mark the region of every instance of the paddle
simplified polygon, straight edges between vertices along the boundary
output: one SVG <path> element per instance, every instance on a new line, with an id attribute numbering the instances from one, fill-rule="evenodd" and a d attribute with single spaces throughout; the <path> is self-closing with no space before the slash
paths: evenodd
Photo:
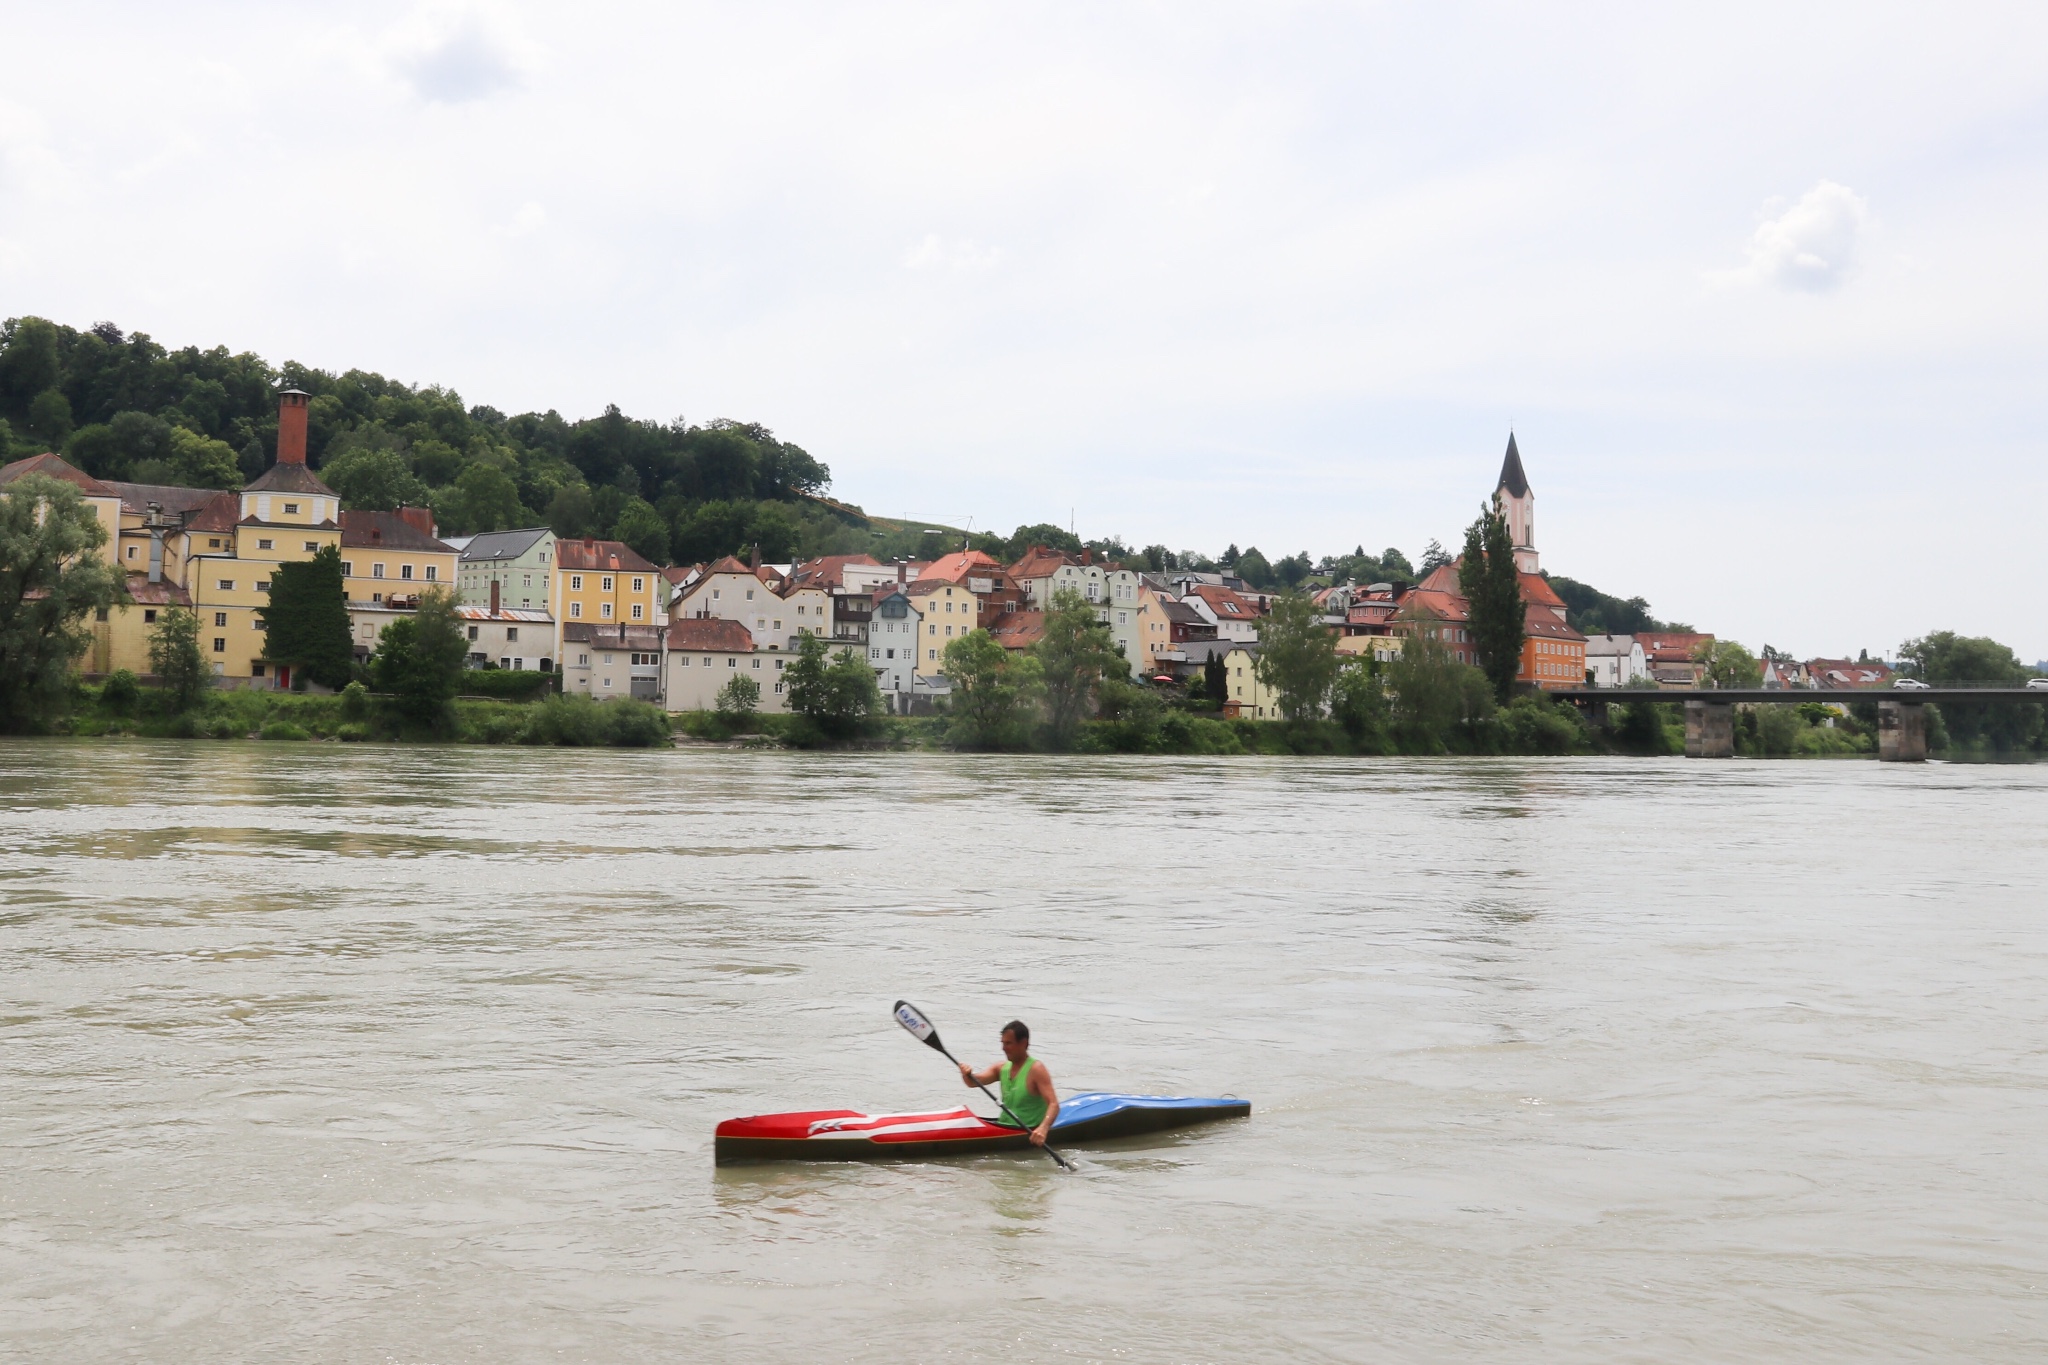
<path id="1" fill-rule="evenodd" d="M 903 1028 L 928 1046 L 945 1056 L 957 1066 L 962 1065 L 944 1046 L 935 1027 L 913 1006 L 906 1001 L 899 1000 L 894 1006 L 894 1017 Z M 1031 1129 L 984 1084 L 978 1086 L 1013 1123 L 1028 1133 Z M 1064 1169 L 1072 1171 L 1072 1164 L 1047 1144 L 1042 1149 Z"/>

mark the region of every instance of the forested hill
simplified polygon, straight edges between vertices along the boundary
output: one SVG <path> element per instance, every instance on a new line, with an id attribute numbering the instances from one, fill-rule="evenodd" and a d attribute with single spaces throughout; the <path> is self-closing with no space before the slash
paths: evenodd
<path id="1" fill-rule="evenodd" d="M 254 354 L 188 347 L 174 351 L 106 322 L 83 331 L 37 318 L 16 318 L 0 326 L 0 451 L 9 459 L 54 449 L 94 476 L 137 482 L 232 488 L 254 478 L 274 459 L 278 387 L 297 387 L 309 393 L 311 463 L 351 508 L 430 504 L 447 535 L 546 523 L 565 535 L 601 535 L 623 539 L 656 563 L 703 560 L 757 542 L 768 559 L 870 548 L 873 530 L 811 498 L 829 485 L 828 467 L 758 424 L 717 420 L 700 425 L 637 420 L 609 407 L 602 416 L 571 422 L 553 411 L 508 416 L 436 386 L 413 387 L 360 369 L 336 374 L 289 361 L 275 368 Z"/>

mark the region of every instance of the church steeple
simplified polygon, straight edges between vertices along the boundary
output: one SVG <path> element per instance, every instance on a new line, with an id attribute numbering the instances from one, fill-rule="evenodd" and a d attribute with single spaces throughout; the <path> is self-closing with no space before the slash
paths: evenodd
<path id="1" fill-rule="evenodd" d="M 1494 500 L 1507 521 L 1514 546 L 1517 565 L 1524 572 L 1537 573 L 1539 561 L 1534 538 L 1534 497 L 1522 464 L 1515 436 L 1511 429 L 1499 480 L 1494 491 Z"/>

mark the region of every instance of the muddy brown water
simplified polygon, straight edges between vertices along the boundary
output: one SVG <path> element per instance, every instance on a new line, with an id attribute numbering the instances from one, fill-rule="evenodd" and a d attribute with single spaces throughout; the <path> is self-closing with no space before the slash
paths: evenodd
<path id="1" fill-rule="evenodd" d="M 1746 762 L 1157 760 L 460 750 L 233 743 L 10 742 L 0 748 L 0 1357 L 36 1361 L 1585 1361 L 2042 1360 L 2048 1336 L 2048 768 Z M 1251 1120 L 1079 1154 L 1078 1174 L 1011 1156 L 922 1165 L 713 1168 L 711 1128 L 728 1115 L 842 1104 L 882 1112 L 955 1104 L 958 1079 L 890 1022 L 896 996 L 922 1004 L 957 1050 L 990 1060 L 1001 1021 L 1019 1014 L 1061 1086 L 1250 1097 Z"/>

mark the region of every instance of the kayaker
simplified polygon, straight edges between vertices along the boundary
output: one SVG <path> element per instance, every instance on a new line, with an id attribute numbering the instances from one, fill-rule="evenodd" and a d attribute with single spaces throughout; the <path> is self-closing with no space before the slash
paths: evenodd
<path id="1" fill-rule="evenodd" d="M 1002 1103 L 1030 1130 L 1030 1141 L 1042 1147 L 1059 1113 L 1060 1103 L 1046 1065 L 1028 1056 L 1030 1032 L 1024 1022 L 1013 1020 L 1001 1030 L 1001 1047 L 1007 1061 L 976 1071 L 960 1063 L 963 1082 L 970 1088 L 999 1080 L 999 1092 Z"/>

